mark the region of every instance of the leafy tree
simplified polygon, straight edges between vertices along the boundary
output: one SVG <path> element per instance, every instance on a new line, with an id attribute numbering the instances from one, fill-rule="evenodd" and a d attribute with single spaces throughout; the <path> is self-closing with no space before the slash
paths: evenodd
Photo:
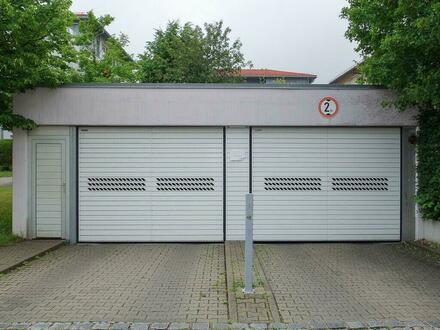
<path id="1" fill-rule="evenodd" d="M 122 33 L 118 36 L 108 35 L 105 28 L 115 19 L 108 15 L 97 17 L 90 10 L 86 19 L 79 21 L 79 33 L 75 38 L 75 44 L 78 49 L 78 68 L 76 80 L 82 82 L 135 82 L 135 63 L 130 56 L 125 52 L 124 48 L 128 45 L 129 41 L 128 37 Z M 105 40 L 104 45 L 100 44 L 101 39 Z M 99 48 L 104 47 L 104 52 Z"/>
<path id="2" fill-rule="evenodd" d="M 425 219 L 440 220 L 440 137 L 439 133 L 440 119 L 440 0 L 348 0 L 349 6 L 343 9 L 342 17 L 348 19 L 349 25 L 346 35 L 350 40 L 357 43 L 357 51 L 365 58 L 359 69 L 364 81 L 374 84 L 381 84 L 395 91 L 398 98 L 393 102 L 401 111 L 413 106 L 419 108 L 418 167 L 419 178 L 418 201 Z"/>
<path id="3" fill-rule="evenodd" d="M 143 82 L 205 83 L 210 82 L 233 82 L 241 79 L 237 74 L 241 67 L 248 65 L 251 63 L 246 61 L 241 51 L 242 43 L 238 40 L 231 42 L 230 37 L 230 27 L 224 28 L 222 21 L 211 24 L 204 24 L 203 28 L 187 23 L 182 26 L 178 21 L 171 21 L 164 30 L 160 29 L 156 31 L 154 40 L 147 43 L 145 51 L 140 57 L 139 66 L 139 80 Z"/>
<path id="4" fill-rule="evenodd" d="M 74 15 L 68 10 L 71 4 L 70 0 L 0 0 L 0 126 L 10 130 L 13 126 L 25 128 L 31 128 L 35 125 L 32 121 L 12 113 L 12 95 L 38 85 L 52 87 L 70 80 L 73 72 L 68 64 L 74 60 L 74 51 L 70 41 L 71 35 L 66 31 L 73 21 Z"/>

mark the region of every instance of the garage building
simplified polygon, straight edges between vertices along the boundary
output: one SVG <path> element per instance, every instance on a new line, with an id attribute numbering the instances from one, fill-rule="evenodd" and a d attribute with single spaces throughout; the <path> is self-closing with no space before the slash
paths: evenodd
<path id="1" fill-rule="evenodd" d="M 389 91 L 377 87 L 320 85 L 295 86 L 186 84 L 180 85 L 71 85 L 56 89 L 40 88 L 15 96 L 14 111 L 36 121 L 40 126 L 32 131 L 14 130 L 13 232 L 27 238 L 62 237 L 73 242 L 213 242 L 244 239 L 245 193 L 254 193 L 254 238 L 258 241 L 397 241 L 414 239 L 415 226 L 414 197 L 414 157 L 415 111 L 399 112 L 395 109 L 384 109 L 380 103 L 393 97 Z"/>

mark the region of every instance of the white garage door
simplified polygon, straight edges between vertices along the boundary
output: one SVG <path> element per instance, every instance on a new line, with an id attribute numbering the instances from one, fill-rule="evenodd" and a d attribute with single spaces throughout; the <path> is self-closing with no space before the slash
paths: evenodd
<path id="1" fill-rule="evenodd" d="M 303 241 L 400 240 L 400 128 L 253 128 L 252 160 L 254 203 L 254 236 L 256 240 Z"/>
<path id="2" fill-rule="evenodd" d="M 79 241 L 101 242 L 110 241 L 223 241 L 223 128 L 79 128 Z"/>

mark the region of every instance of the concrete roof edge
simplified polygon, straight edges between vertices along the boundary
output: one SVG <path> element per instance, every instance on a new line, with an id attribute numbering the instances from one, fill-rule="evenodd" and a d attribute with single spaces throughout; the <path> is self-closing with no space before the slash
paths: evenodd
<path id="1" fill-rule="evenodd" d="M 59 88 L 107 88 L 124 89 L 122 88 L 131 89 L 265 89 L 288 90 L 375 90 L 379 89 L 382 90 L 387 89 L 383 86 L 373 85 L 352 85 L 308 84 L 289 85 L 269 84 L 248 84 L 244 83 L 226 84 L 192 83 L 139 83 L 135 84 L 127 83 L 74 83 L 59 86 Z"/>

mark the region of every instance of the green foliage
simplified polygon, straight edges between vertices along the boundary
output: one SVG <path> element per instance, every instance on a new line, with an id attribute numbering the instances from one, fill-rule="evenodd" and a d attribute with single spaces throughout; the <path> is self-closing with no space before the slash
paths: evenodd
<path id="1" fill-rule="evenodd" d="M 440 110 L 440 2 L 436 0 L 415 1 L 411 0 L 349 0 L 349 6 L 343 9 L 341 16 L 348 19 L 349 25 L 346 35 L 350 40 L 357 43 L 357 51 L 363 56 L 364 60 L 360 67 L 361 74 L 370 84 L 381 84 L 397 92 L 399 96 L 396 104 L 401 110 L 411 106 L 428 105 Z"/>
<path id="2" fill-rule="evenodd" d="M 18 240 L 18 237 L 12 235 L 12 187 L 11 186 L 7 187 L 0 187 L 0 245 L 2 245 Z"/>
<path id="3" fill-rule="evenodd" d="M 74 60 L 74 50 L 70 42 L 71 35 L 66 31 L 73 21 L 74 15 L 68 10 L 71 4 L 70 0 L 0 0 L 0 122 L 0 126 L 10 130 L 14 126 L 26 128 L 31 128 L 35 126 L 33 122 L 17 115 L 13 115 L 11 108 L 13 94 L 39 85 L 53 87 L 70 80 L 73 72 L 68 64 Z"/>
<path id="4" fill-rule="evenodd" d="M 186 22 L 182 27 L 178 21 L 171 21 L 164 30 L 160 29 L 156 31 L 154 40 L 147 43 L 145 52 L 140 56 L 138 77 L 141 82 L 206 83 L 233 82 L 239 81 L 238 71 L 244 66 L 251 64 L 245 61 L 244 56 L 241 52 L 242 43 L 238 40 L 231 42 L 229 35 L 231 31 L 229 27 L 224 28 L 222 21 L 211 24 L 205 24 L 203 29 Z"/>
<path id="5" fill-rule="evenodd" d="M 373 84 L 381 84 L 396 92 L 398 98 L 393 101 L 387 100 L 402 110 L 412 107 L 418 107 L 420 114 L 419 118 L 418 157 L 418 173 L 419 183 L 417 199 L 423 215 L 427 219 L 440 220 L 440 129 L 440 0 L 424 0 L 420 1 L 406 0 L 349 0 L 349 6 L 343 9 L 341 16 L 348 19 L 349 25 L 346 35 L 350 40 L 357 43 L 357 51 L 365 58 L 359 68 L 362 76 L 361 81 Z"/>
<path id="6" fill-rule="evenodd" d="M 424 218 L 435 220 L 440 220 L 440 117 L 438 111 L 433 109 L 422 111 L 419 116 L 418 153 L 418 193 L 417 200 L 422 211 Z"/>
<path id="7" fill-rule="evenodd" d="M 0 140 L 0 171 L 11 171 L 12 169 L 12 140 Z"/>
<path id="8" fill-rule="evenodd" d="M 109 25 L 114 19 L 108 15 L 97 17 L 89 11 L 87 19 L 79 21 L 79 35 L 75 37 L 75 45 L 78 46 L 78 67 L 76 81 L 83 82 L 135 82 L 135 63 L 129 55 L 124 51 L 124 47 L 128 46 L 129 40 L 125 34 L 120 34 L 120 36 L 108 35 L 105 31 L 105 27 Z"/>

